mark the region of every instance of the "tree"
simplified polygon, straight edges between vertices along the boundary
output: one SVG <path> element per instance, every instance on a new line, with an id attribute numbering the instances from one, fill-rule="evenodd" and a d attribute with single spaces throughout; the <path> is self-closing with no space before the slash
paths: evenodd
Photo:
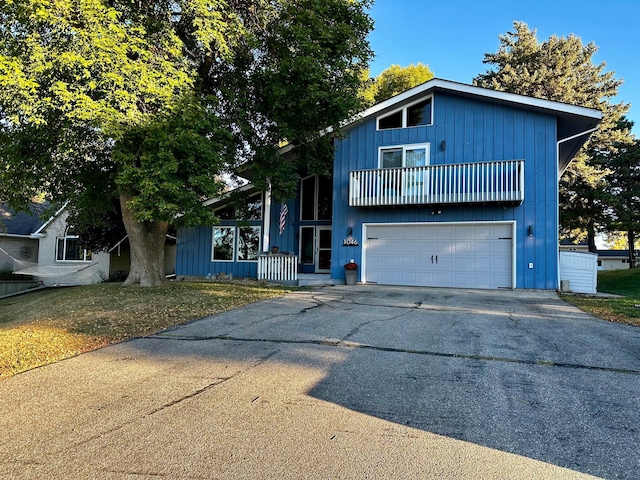
<path id="1" fill-rule="evenodd" d="M 406 67 L 402 67 L 398 65 L 392 65 L 367 85 L 363 92 L 364 98 L 369 104 L 373 104 L 381 102 L 398 94 L 408 90 L 433 78 L 434 76 L 428 65 L 419 62 L 416 66 L 412 64 Z"/>
<path id="2" fill-rule="evenodd" d="M 0 198 L 16 206 L 25 206 L 28 199 L 43 190 L 51 201 L 66 201 L 78 225 L 106 224 L 115 211 L 113 199 L 118 199 L 122 220 L 129 236 L 132 265 L 126 284 L 155 285 L 163 282 L 163 246 L 169 222 L 179 225 L 211 224 L 215 220 L 201 201 L 222 191 L 219 173 L 238 167 L 239 160 L 252 167 L 258 187 L 270 185 L 276 198 L 287 198 L 296 186 L 296 169 L 301 165 L 314 172 L 326 169 L 332 146 L 329 138 L 319 135 L 361 109 L 360 76 L 372 55 L 367 39 L 373 23 L 365 12 L 370 0 L 188 0 L 131 2 L 126 0 L 7 0 L 0 5 Z M 282 163 L 277 148 L 283 140 L 295 145 L 300 153 L 296 162 Z"/>
<path id="3" fill-rule="evenodd" d="M 615 128 L 618 121 L 629 108 L 628 104 L 611 102 L 623 80 L 615 80 L 615 72 L 605 72 L 605 63 L 593 64 L 593 55 L 598 51 L 594 42 L 584 45 L 579 37 L 572 34 L 567 37 L 552 36 L 542 43 L 538 40 L 536 30 L 531 30 L 524 22 L 514 22 L 514 31 L 499 36 L 500 44 L 498 52 L 485 54 L 484 62 L 496 67 L 474 78 L 474 84 L 484 87 L 566 103 L 600 109 L 604 116 L 598 130 L 594 132 L 566 170 L 560 182 L 560 222 L 564 233 L 579 230 L 586 234 L 591 251 L 595 251 L 595 232 L 602 227 L 603 220 L 598 203 L 603 191 L 606 169 L 593 160 L 598 153 L 604 151 L 615 151 L 615 145 L 628 140 L 628 133 Z"/>
<path id="4" fill-rule="evenodd" d="M 606 176 L 607 184 L 607 204 L 610 217 L 606 227 L 611 231 L 619 231 L 626 232 L 630 268 L 635 268 L 635 251 L 636 235 L 640 230 L 640 140 L 634 139 L 633 143 L 624 143 L 616 146 L 616 153 L 610 155 L 606 152 L 602 152 L 602 162 L 606 164 L 608 172 Z M 633 123 L 623 118 L 619 123 L 619 129 L 626 131 L 631 131 Z"/>

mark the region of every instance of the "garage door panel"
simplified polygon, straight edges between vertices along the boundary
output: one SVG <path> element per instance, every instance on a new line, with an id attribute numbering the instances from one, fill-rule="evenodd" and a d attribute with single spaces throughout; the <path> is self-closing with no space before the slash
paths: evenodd
<path id="1" fill-rule="evenodd" d="M 399 248 L 399 250 L 402 254 L 413 253 L 417 252 L 418 250 L 417 246 L 418 242 L 417 240 L 401 240 L 398 242 Z"/>
<path id="2" fill-rule="evenodd" d="M 464 241 L 459 240 L 455 242 L 455 247 L 454 249 L 456 254 L 461 254 L 468 253 L 473 251 L 473 242 L 472 242 L 468 240 L 464 240 Z"/>
<path id="3" fill-rule="evenodd" d="M 406 227 L 399 228 L 398 231 L 398 237 L 401 239 L 415 239 L 419 238 L 419 234 L 417 228 L 413 226 L 404 226 Z"/>
<path id="4" fill-rule="evenodd" d="M 387 256 L 389 257 L 384 257 L 384 261 L 383 263 L 385 268 L 390 269 L 399 269 L 400 265 L 400 260 L 398 256 Z"/>
<path id="5" fill-rule="evenodd" d="M 404 255 L 400 257 L 399 262 L 399 266 L 404 270 L 414 270 L 416 267 L 416 261 L 415 256 L 410 256 Z"/>
<path id="6" fill-rule="evenodd" d="M 455 256 L 453 260 L 453 268 L 457 270 L 469 270 L 473 268 L 475 262 L 472 257 L 459 257 Z"/>
<path id="7" fill-rule="evenodd" d="M 475 279 L 475 275 L 468 273 L 458 273 L 453 276 L 453 280 L 454 284 L 458 287 L 463 287 L 472 288 L 476 285 Z"/>
<path id="8" fill-rule="evenodd" d="M 401 225 L 367 226 L 367 242 L 365 247 L 366 281 L 395 285 L 435 286 L 471 288 L 510 288 L 512 280 L 512 224 L 434 225 L 416 224 L 418 225 Z"/>
<path id="9" fill-rule="evenodd" d="M 437 239 L 445 239 L 449 240 L 455 237 L 454 236 L 453 228 L 449 226 L 445 226 L 441 225 L 440 226 L 434 227 L 435 237 Z"/>
<path id="10" fill-rule="evenodd" d="M 431 255 L 433 253 L 434 249 L 434 245 L 432 241 L 428 240 L 424 240 L 417 243 L 417 253 L 423 254 L 427 254 Z"/>

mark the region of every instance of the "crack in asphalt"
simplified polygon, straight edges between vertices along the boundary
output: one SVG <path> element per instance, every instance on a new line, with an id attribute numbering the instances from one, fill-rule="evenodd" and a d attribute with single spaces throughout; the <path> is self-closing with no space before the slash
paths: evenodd
<path id="1" fill-rule="evenodd" d="M 280 351 L 275 350 L 265 355 L 260 357 L 254 362 L 249 365 L 245 368 L 228 377 L 219 377 L 214 381 L 205 386 L 190 393 L 179 397 L 167 403 L 140 415 L 133 417 L 126 421 L 107 430 L 101 432 L 83 440 L 70 445 L 75 448 L 85 445 L 124 428 L 136 422 L 142 418 L 146 418 L 179 404 L 186 400 L 196 397 L 215 387 L 223 384 L 263 364 Z M 148 339 L 153 337 L 144 337 Z"/>
<path id="2" fill-rule="evenodd" d="M 346 335 L 340 341 L 345 341 L 357 334 L 360 330 L 362 328 L 368 325 L 379 322 L 387 322 L 399 319 L 400 318 L 409 314 L 409 311 L 405 311 L 395 316 L 383 319 L 376 319 L 363 322 L 358 325 L 354 328 Z"/>
<path id="3" fill-rule="evenodd" d="M 449 353 L 424 350 L 395 348 L 356 343 L 343 340 L 302 340 L 234 337 L 227 335 L 201 336 L 159 334 L 144 337 L 148 340 L 195 341 L 205 341 L 216 340 L 246 342 L 309 345 L 337 347 L 385 352 L 419 355 L 466 360 L 499 362 L 544 367 L 552 367 L 625 374 L 634 375 L 640 375 L 640 370 L 569 363 L 546 360 L 531 360 L 483 355 Z"/>

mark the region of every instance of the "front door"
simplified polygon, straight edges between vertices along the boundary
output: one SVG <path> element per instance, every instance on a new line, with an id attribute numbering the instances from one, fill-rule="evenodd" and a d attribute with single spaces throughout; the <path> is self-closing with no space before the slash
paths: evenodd
<path id="1" fill-rule="evenodd" d="M 331 226 L 316 226 L 316 261 L 315 263 L 316 267 L 315 271 L 318 273 L 330 272 L 331 268 L 331 253 L 332 233 Z"/>
<path id="2" fill-rule="evenodd" d="M 305 272 L 326 273 L 330 272 L 331 266 L 331 239 L 332 233 L 331 226 L 303 226 L 300 230 L 300 246 L 301 262 Z"/>

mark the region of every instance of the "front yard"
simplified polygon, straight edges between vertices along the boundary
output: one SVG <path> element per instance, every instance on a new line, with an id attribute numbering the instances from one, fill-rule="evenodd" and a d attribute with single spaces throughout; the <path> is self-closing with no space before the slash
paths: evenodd
<path id="1" fill-rule="evenodd" d="M 158 288 L 124 288 L 118 283 L 106 283 L 88 286 L 45 290 L 0 300 L 0 379 L 40 366 L 130 338 L 147 335 L 171 326 L 231 309 L 258 300 L 282 295 L 287 291 L 283 288 L 254 283 L 172 282 Z"/>
<path id="2" fill-rule="evenodd" d="M 0 300 L 0 379 L 40 366 L 130 338 L 147 335 L 171 326 L 214 314 L 262 299 L 283 295 L 287 290 L 283 288 L 257 283 L 172 282 L 157 288 L 124 288 L 118 283 L 108 283 L 81 287 L 50 289 Z M 581 309 L 606 320 L 640 326 L 640 269 L 599 272 L 598 291 L 617 295 L 621 298 L 607 298 L 562 294 L 562 298 Z"/>

